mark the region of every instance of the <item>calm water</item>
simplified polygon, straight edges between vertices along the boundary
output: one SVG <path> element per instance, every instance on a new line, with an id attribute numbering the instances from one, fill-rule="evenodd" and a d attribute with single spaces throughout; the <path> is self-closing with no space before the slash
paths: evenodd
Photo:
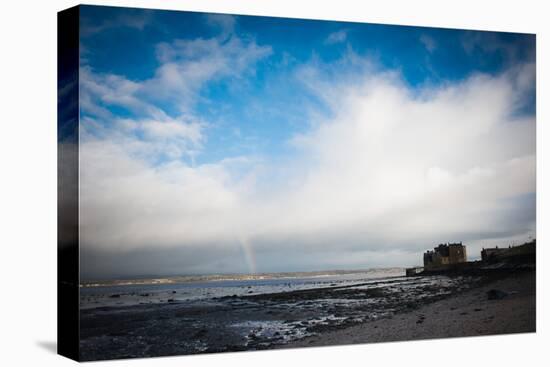
<path id="1" fill-rule="evenodd" d="M 168 284 L 102 285 L 90 287 L 80 287 L 81 309 L 100 307 L 125 306 L 148 303 L 181 302 L 196 300 L 206 300 L 210 298 L 216 298 L 235 295 L 239 296 L 244 295 L 281 292 L 322 287 L 350 285 L 386 279 L 404 278 L 405 272 L 403 268 L 391 268 L 387 269 L 375 269 L 337 275 L 331 274 L 299 277 L 271 278 L 266 274 L 267 279 L 247 280 L 218 280 L 195 282 L 185 282 L 177 284 L 172 283 Z"/>

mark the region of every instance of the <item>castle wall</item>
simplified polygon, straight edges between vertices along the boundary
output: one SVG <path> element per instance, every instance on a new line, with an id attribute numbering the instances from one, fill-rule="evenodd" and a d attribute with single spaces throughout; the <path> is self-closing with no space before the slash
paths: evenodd
<path id="1" fill-rule="evenodd" d="M 453 245 L 449 246 L 449 263 L 452 264 L 460 263 L 465 262 L 467 261 L 466 250 L 465 246 L 459 245 Z"/>
<path id="2" fill-rule="evenodd" d="M 437 247 L 434 248 L 434 251 L 427 251 L 424 255 L 424 267 L 429 268 L 461 263 L 467 262 L 466 249 L 461 243 L 456 244 L 451 244 L 445 245 L 441 244 Z"/>

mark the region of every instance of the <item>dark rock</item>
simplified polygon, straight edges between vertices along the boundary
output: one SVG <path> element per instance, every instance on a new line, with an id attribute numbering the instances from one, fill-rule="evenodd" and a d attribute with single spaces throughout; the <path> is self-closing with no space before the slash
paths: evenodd
<path id="1" fill-rule="evenodd" d="M 117 337 L 119 336 L 123 336 L 127 335 L 127 332 L 121 331 L 116 331 L 109 333 L 106 335 L 111 336 Z"/>
<path id="2" fill-rule="evenodd" d="M 114 295 L 110 295 L 110 298 L 120 298 L 120 294 L 112 294 Z"/>
<path id="3" fill-rule="evenodd" d="M 172 292 L 172 294 L 176 294 L 177 293 L 174 289 Z"/>
<path id="4" fill-rule="evenodd" d="M 230 345 L 226 347 L 226 351 L 244 351 L 248 349 L 244 346 L 240 345 Z"/>
<path id="5" fill-rule="evenodd" d="M 504 298 L 509 295 L 505 292 L 500 290 L 494 289 L 492 289 L 487 292 L 488 301 L 489 300 L 499 300 Z"/>
<path id="6" fill-rule="evenodd" d="M 194 334 L 194 335 L 195 338 L 199 338 L 205 336 L 207 334 L 207 330 L 203 328 L 199 330 Z"/>

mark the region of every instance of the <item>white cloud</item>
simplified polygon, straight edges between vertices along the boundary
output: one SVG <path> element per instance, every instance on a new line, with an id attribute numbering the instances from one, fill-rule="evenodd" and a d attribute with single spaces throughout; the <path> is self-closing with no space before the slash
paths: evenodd
<path id="1" fill-rule="evenodd" d="M 347 30 L 339 30 L 328 35 L 325 41 L 326 44 L 333 44 L 340 43 L 344 42 L 347 38 Z"/>
<path id="2" fill-rule="evenodd" d="M 181 111 L 188 110 L 196 101 L 201 88 L 206 81 L 227 77 L 233 77 L 238 78 L 243 75 L 254 71 L 253 65 L 259 60 L 269 56 L 272 52 L 270 47 L 258 45 L 254 42 L 246 42 L 234 36 L 227 41 L 221 41 L 217 38 L 207 39 L 179 40 L 169 43 L 162 43 L 157 46 L 157 56 L 162 65 L 155 71 L 155 77 L 145 82 L 144 87 L 147 92 L 147 97 L 164 103 L 168 101 L 180 106 Z"/>
<path id="3" fill-rule="evenodd" d="M 318 118 L 309 131 L 292 139 L 297 154 L 291 160 L 279 163 L 245 158 L 194 167 L 178 162 L 153 167 L 142 157 L 136 157 L 128 146 L 107 140 L 97 140 L 82 144 L 81 171 L 82 197 L 81 236 L 85 250 L 113 255 L 113 251 L 138 252 L 148 250 L 170 257 L 176 252 L 194 264 L 176 271 L 218 272 L 214 260 L 233 256 L 243 241 L 256 255 L 260 269 L 277 269 L 275 261 L 290 253 L 295 254 L 304 268 L 313 268 L 323 255 L 342 254 L 332 266 L 345 266 L 345 256 L 351 258 L 349 265 L 380 266 L 408 260 L 440 241 L 474 241 L 477 247 L 484 241 L 524 237 L 534 232 L 534 209 L 528 197 L 535 192 L 535 117 L 518 116 L 516 112 L 532 83 L 535 65 L 525 65 L 496 76 L 477 74 L 459 83 L 413 90 L 403 82 L 395 72 L 375 72 L 371 69 L 352 78 L 325 77 L 322 71 L 300 74 L 311 90 L 331 107 L 330 117 Z M 193 132 L 172 121 L 167 124 L 142 122 L 155 137 L 164 137 L 172 127 L 187 138 Z M 243 271 L 241 262 L 227 260 L 229 271 Z M 185 45 L 173 45 L 171 52 L 192 54 Z M 384 253 L 402 253 L 402 260 L 385 257 Z M 91 274 L 97 270 L 89 263 L 83 266 Z M 177 56 L 163 55 L 170 61 Z"/>
<path id="4" fill-rule="evenodd" d="M 423 44 L 427 51 L 431 53 L 436 49 L 437 45 L 435 40 L 431 37 L 425 34 L 424 34 L 420 36 L 420 42 Z"/>
<path id="5" fill-rule="evenodd" d="M 214 80 L 233 78 L 237 80 L 247 73 L 253 73 L 255 62 L 271 54 L 271 48 L 257 45 L 254 41 L 244 41 L 235 35 L 227 39 L 213 38 L 209 39 L 179 40 L 157 45 L 157 56 L 159 64 L 151 78 L 144 80 L 131 80 L 123 76 L 110 73 L 97 73 L 87 63 L 80 67 L 80 105 L 85 117 L 81 121 L 82 130 L 81 137 L 84 142 L 101 140 L 115 142 L 124 147 L 123 151 L 133 157 L 154 162 L 159 160 L 188 158 L 192 161 L 201 148 L 205 138 L 203 130 L 209 125 L 195 116 L 193 109 L 205 84 Z M 125 109 L 134 117 L 121 118 L 110 112 L 113 107 Z M 175 107 L 175 111 L 167 112 L 166 105 Z M 226 18 L 221 17 L 218 21 L 228 22 Z"/>
<path id="6" fill-rule="evenodd" d="M 80 70 L 81 84 L 81 103 L 87 114 L 105 118 L 111 117 L 106 107 L 111 106 L 119 106 L 138 114 L 157 117 L 166 115 L 161 106 L 171 103 L 178 107 L 180 113 L 189 113 L 191 108 L 195 104 L 201 90 L 206 82 L 226 77 L 238 78 L 245 73 L 253 72 L 255 62 L 271 54 L 271 47 L 257 45 L 255 42 L 246 42 L 235 36 L 224 42 L 216 38 L 188 40 L 176 40 L 170 43 L 157 44 L 157 56 L 159 63 L 152 78 L 144 80 L 130 80 L 122 75 L 97 73 L 88 65 L 83 65 Z"/>
<path id="7" fill-rule="evenodd" d="M 220 33 L 220 37 L 224 38 L 233 33 L 236 26 L 236 20 L 235 16 L 230 15 L 226 14 L 214 14 L 206 14 L 205 16 L 207 24 L 214 28 L 218 28 L 221 32 Z"/>
<path id="8" fill-rule="evenodd" d="M 92 23 L 89 18 L 83 15 L 80 30 L 80 35 L 86 38 L 113 28 L 125 27 L 139 30 L 143 30 L 145 26 L 149 24 L 153 15 L 153 14 L 150 10 L 142 9 L 127 10 L 127 8 L 124 12 L 116 13 L 113 17 L 103 18 L 101 22 L 96 23 Z"/>
<path id="9" fill-rule="evenodd" d="M 188 139 L 197 144 L 201 139 L 200 124 L 194 123 L 181 123 L 174 121 L 163 121 L 149 120 L 140 122 L 143 130 L 146 135 L 154 139 L 158 138 L 162 139 L 177 138 L 183 138 Z"/>

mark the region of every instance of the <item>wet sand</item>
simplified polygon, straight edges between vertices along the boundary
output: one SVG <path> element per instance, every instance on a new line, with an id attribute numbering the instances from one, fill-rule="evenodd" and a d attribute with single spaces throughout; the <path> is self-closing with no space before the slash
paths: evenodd
<path id="1" fill-rule="evenodd" d="M 536 332 L 536 289 L 535 271 L 531 272 L 513 274 L 507 277 L 490 281 L 481 286 L 433 303 L 426 304 L 413 311 L 396 314 L 389 318 L 371 321 L 339 330 L 330 331 L 308 337 L 280 347 L 286 348 L 383 342 L 487 335 L 517 333 Z"/>
<path id="2" fill-rule="evenodd" d="M 181 301 L 170 299 L 163 303 L 147 303 L 130 306 L 102 307 L 80 310 L 81 360 L 91 360 L 144 357 L 315 346 L 381 342 L 528 332 L 535 332 L 535 271 L 496 276 L 439 276 L 399 277 L 345 285 L 332 284 L 323 287 L 290 291 L 255 294 L 245 290 L 242 294 L 197 300 Z M 497 299 L 489 300 L 488 294 L 491 290 Z"/>

